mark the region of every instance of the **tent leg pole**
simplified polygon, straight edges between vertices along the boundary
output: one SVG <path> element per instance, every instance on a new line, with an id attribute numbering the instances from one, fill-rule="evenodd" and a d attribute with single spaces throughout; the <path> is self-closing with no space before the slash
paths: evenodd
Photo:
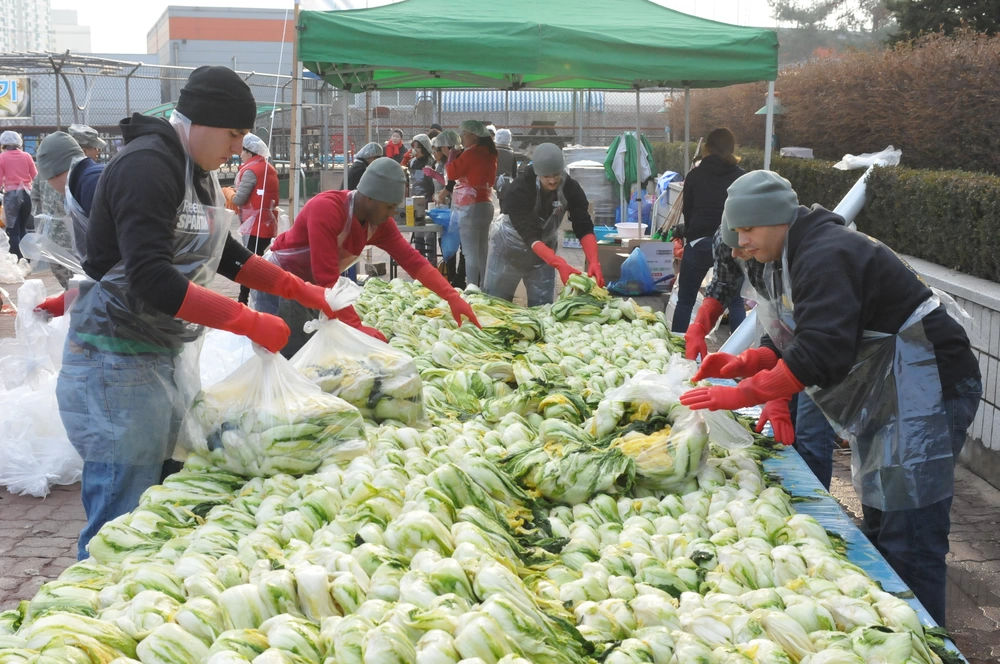
<path id="1" fill-rule="evenodd" d="M 350 149 L 349 136 L 349 92 L 345 90 L 343 93 L 343 168 L 342 189 L 347 190 L 348 186 L 347 169 L 348 171 L 349 159 L 348 154 Z"/>
<path id="2" fill-rule="evenodd" d="M 371 104 L 371 91 L 366 89 L 365 97 L 366 105 L 365 109 L 366 137 L 366 142 L 372 142 Z"/>
<path id="3" fill-rule="evenodd" d="M 765 143 L 764 150 L 764 170 L 770 170 L 773 138 L 774 99 L 775 82 L 769 80 L 768 87 L 766 113 Z"/>
<path id="4" fill-rule="evenodd" d="M 642 237 L 644 234 L 644 229 L 642 225 L 642 203 L 643 199 L 642 180 L 642 153 L 641 130 L 641 101 L 640 88 L 636 85 L 636 141 L 637 145 L 636 154 L 636 178 L 637 220 L 638 224 L 637 237 Z"/>
<path id="5" fill-rule="evenodd" d="M 584 145 L 584 140 L 583 136 L 584 130 L 584 91 L 581 90 L 577 92 L 579 98 L 578 109 L 578 118 L 579 122 L 578 141 L 578 145 Z"/>
<path id="6" fill-rule="evenodd" d="M 510 89 L 505 90 L 505 124 L 506 128 L 510 129 Z"/>
<path id="7" fill-rule="evenodd" d="M 289 174 L 290 182 L 290 208 L 289 219 L 292 224 L 297 216 L 299 201 L 299 166 L 301 123 L 298 114 L 301 104 L 300 93 L 301 65 L 298 59 L 299 40 L 298 35 L 298 30 L 294 30 L 293 54 L 292 105 L 290 136 Z M 294 11 L 294 26 L 298 26 L 300 7 L 299 0 L 295 0 Z"/>
<path id="8" fill-rule="evenodd" d="M 686 176 L 689 171 L 691 162 L 690 153 L 690 88 L 686 86 L 684 101 L 684 116 L 685 120 L 684 137 L 684 156 L 683 175 Z"/>

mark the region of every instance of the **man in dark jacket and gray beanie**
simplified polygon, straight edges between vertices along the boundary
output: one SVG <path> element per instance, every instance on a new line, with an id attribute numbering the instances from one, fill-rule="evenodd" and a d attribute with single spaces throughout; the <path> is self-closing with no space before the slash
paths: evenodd
<path id="1" fill-rule="evenodd" d="M 57 387 L 60 415 L 71 443 L 83 458 L 82 497 L 88 521 L 80 536 L 78 557 L 87 557 L 87 544 L 104 523 L 135 508 L 142 493 L 178 467 L 171 460 L 182 419 L 194 395 L 182 372 L 175 372 L 181 352 L 209 326 L 244 335 L 275 353 L 288 340 L 289 329 L 278 317 L 260 313 L 206 288 L 216 273 L 254 289 L 273 293 L 330 311 L 323 288 L 306 283 L 249 252 L 229 234 L 236 216 L 225 209 L 225 201 L 214 171 L 240 151 L 244 134 L 255 124 L 256 104 L 249 87 L 230 68 L 201 66 L 189 76 L 170 121 L 136 114 L 120 123 L 125 144 L 108 165 L 99 181 L 90 215 L 83 268 L 89 278 L 70 308 L 70 328 Z"/>
<path id="2" fill-rule="evenodd" d="M 490 246 L 484 290 L 489 294 L 511 301 L 518 285 L 523 280 L 526 288 L 528 307 L 552 302 L 554 297 L 555 273 L 559 273 L 561 281 L 564 285 L 571 275 L 580 273 L 556 254 L 559 226 L 567 211 L 575 233 L 580 240 L 588 262 L 588 274 L 602 286 L 604 282 L 597 254 L 597 246 L 586 195 L 581 186 L 565 172 L 562 150 L 554 144 L 544 143 L 537 147 L 532 156 L 532 162 L 509 186 L 505 194 L 505 212 L 498 221 L 499 227 L 491 233 Z"/>
<path id="3" fill-rule="evenodd" d="M 769 171 L 753 171 L 736 180 L 729 189 L 722 223 L 737 233 L 740 248 L 768 267 L 764 281 L 770 305 L 758 313 L 777 350 L 760 348 L 719 364 L 714 376 L 746 377 L 737 387 L 701 387 L 683 394 L 680 402 L 694 409 L 736 409 L 786 398 L 805 388 L 831 424 L 852 443 L 852 477 L 863 506 L 863 530 L 937 622 L 945 624 L 946 564 L 955 463 L 979 404 L 982 387 L 979 366 L 963 326 L 949 314 L 939 297 L 893 251 L 879 241 L 845 226 L 843 218 L 817 205 L 802 207 L 788 181 Z M 702 366 L 716 364 L 710 354 Z"/>

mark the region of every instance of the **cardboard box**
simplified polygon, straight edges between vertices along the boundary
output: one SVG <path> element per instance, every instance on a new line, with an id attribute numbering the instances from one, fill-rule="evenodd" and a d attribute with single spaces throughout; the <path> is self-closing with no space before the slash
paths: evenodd
<path id="1" fill-rule="evenodd" d="M 649 238 L 636 239 L 632 238 L 622 240 L 622 248 L 628 255 L 636 246 L 640 248 L 646 260 L 655 281 L 673 274 L 673 246 L 672 242 L 655 241 Z"/>
<path id="2" fill-rule="evenodd" d="M 602 273 L 606 282 L 617 280 L 621 274 L 621 266 L 628 254 L 623 249 L 621 245 L 617 244 L 598 244 L 598 257 L 601 267 Z"/>

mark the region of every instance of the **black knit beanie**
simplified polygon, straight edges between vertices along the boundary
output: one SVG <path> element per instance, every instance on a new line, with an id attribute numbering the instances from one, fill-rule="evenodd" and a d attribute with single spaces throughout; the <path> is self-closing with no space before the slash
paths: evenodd
<path id="1" fill-rule="evenodd" d="M 221 66 L 203 66 L 194 70 L 181 90 L 176 109 L 194 124 L 212 127 L 239 129 L 253 129 L 257 112 L 256 102 L 249 86 L 231 69 Z"/>

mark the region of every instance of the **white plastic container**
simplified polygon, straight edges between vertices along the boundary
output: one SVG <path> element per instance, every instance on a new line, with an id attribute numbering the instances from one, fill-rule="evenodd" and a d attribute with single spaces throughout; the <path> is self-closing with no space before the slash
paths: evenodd
<path id="1" fill-rule="evenodd" d="M 639 237 L 644 235 L 644 229 L 640 229 L 641 224 L 637 222 L 621 222 L 615 224 L 617 234 L 621 237 Z"/>

